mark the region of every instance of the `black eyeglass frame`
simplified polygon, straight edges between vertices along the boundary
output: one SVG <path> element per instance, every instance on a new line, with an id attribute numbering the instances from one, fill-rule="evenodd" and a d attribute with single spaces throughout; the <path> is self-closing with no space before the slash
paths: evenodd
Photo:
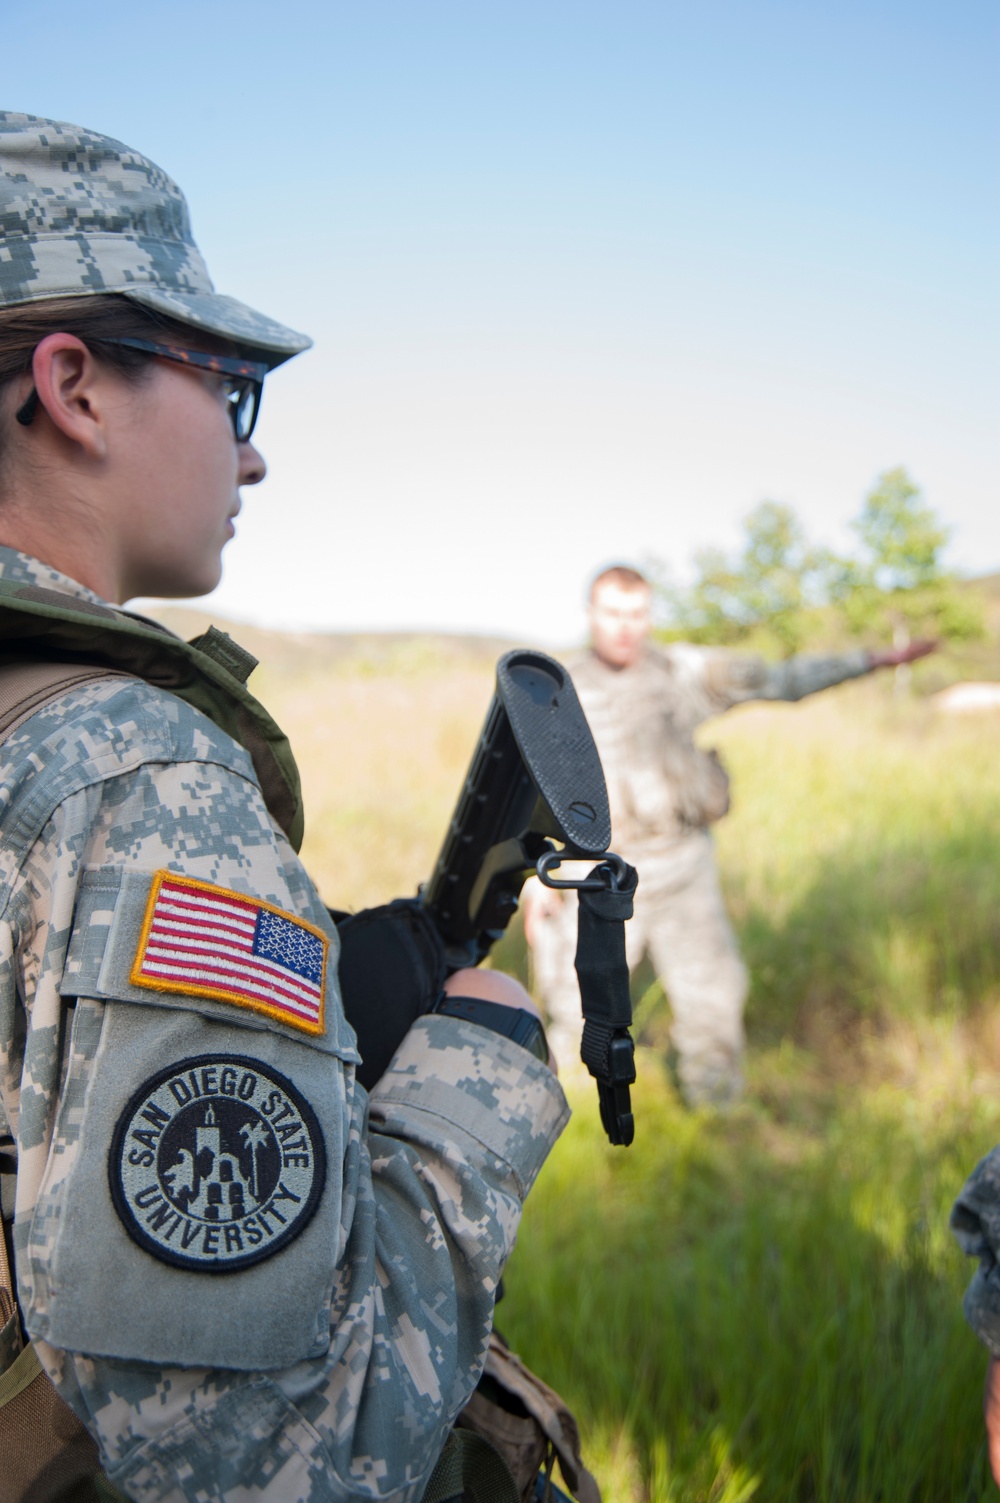
<path id="1" fill-rule="evenodd" d="M 125 346 L 156 357 L 230 377 L 236 384 L 227 395 L 230 417 L 236 442 L 248 442 L 254 430 L 260 408 L 264 380 L 270 368 L 264 363 L 201 351 L 185 349 L 131 337 L 93 339 L 95 345 Z M 21 426 L 30 426 L 37 411 L 38 394 L 34 386 L 28 397 L 14 415 Z M 249 408 L 249 420 L 243 417 Z"/>

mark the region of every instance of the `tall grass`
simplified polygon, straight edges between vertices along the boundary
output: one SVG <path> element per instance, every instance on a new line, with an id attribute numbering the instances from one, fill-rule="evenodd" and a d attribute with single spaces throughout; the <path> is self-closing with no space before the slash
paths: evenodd
<path id="1" fill-rule="evenodd" d="M 493 659 L 463 658 L 444 669 L 440 656 L 425 655 L 415 646 L 392 653 L 387 662 L 352 661 L 332 672 L 288 670 L 280 674 L 258 669 L 252 687 L 290 735 L 302 776 L 307 825 L 302 857 L 327 902 L 333 907 L 357 909 L 415 892 L 419 882 L 430 876 L 493 689 Z"/>
<path id="2" fill-rule="evenodd" d="M 968 1019 L 995 998 L 1000 984 L 1000 779 L 996 772 L 1000 719 L 942 717 L 924 703 L 898 702 L 881 686 L 871 683 L 838 690 L 804 705 L 748 708 L 709 728 L 734 768 L 735 810 L 719 828 L 719 847 L 731 907 L 755 980 L 750 1012 L 765 1039 L 825 1013 L 851 1028 L 864 1021 L 874 1027 L 930 1017 Z"/>
<path id="3" fill-rule="evenodd" d="M 967 1272 L 946 1231 L 948 1206 L 972 1161 L 1000 1134 L 1000 1107 L 972 1098 L 962 1071 L 926 1094 L 885 1083 L 870 1091 L 845 1086 L 831 1090 L 818 1120 L 812 1095 L 816 1084 L 809 1063 L 788 1050 L 781 1061 L 756 1061 L 758 1078 L 782 1074 L 782 1112 L 754 1100 L 726 1119 L 683 1113 L 652 1056 L 640 1054 L 636 1145 L 625 1155 L 602 1143 L 589 1090 L 574 1090 L 576 1114 L 527 1210 L 498 1318 L 510 1341 L 576 1405 L 595 1469 L 610 1499 L 693 1500 L 940 1500 L 990 1497 L 980 1432 L 978 1394 L 985 1362 L 960 1317 L 960 1293 Z"/>
<path id="4" fill-rule="evenodd" d="M 570 1083 L 575 1114 L 527 1206 L 497 1321 L 515 1348 L 566 1395 L 582 1423 L 588 1458 L 609 1503 L 860 1503 L 991 1498 L 978 1404 L 985 1356 L 962 1322 L 960 1296 L 969 1272 L 947 1232 L 948 1207 L 972 1164 L 1000 1138 L 1000 781 L 993 769 L 998 722 L 948 722 L 864 683 L 798 706 L 740 710 L 708 729 L 734 772 L 734 812 L 717 831 L 724 885 L 754 980 L 748 1012 L 748 1101 L 728 1116 L 682 1110 L 663 1062 L 664 1018 L 650 990 L 636 1092 L 637 1142 L 627 1151 L 605 1145 L 590 1084 Z M 286 678 L 260 690 L 286 720 L 303 762 L 310 820 L 305 856 L 329 902 L 358 905 L 412 890 L 430 869 L 490 692 L 491 672 L 471 664 L 445 675 L 427 661 L 409 672 Z M 523 945 L 514 930 L 503 958 L 523 971 Z"/>

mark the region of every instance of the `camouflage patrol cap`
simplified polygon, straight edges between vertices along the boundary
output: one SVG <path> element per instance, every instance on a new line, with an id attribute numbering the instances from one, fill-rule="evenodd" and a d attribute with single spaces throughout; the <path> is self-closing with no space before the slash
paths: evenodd
<path id="1" fill-rule="evenodd" d="M 192 235 L 186 199 L 171 178 L 150 160 L 116 140 L 77 126 L 30 115 L 0 111 L 0 308 L 55 297 L 117 293 L 180 322 L 260 351 L 272 367 L 310 346 L 311 339 L 216 291 Z"/>

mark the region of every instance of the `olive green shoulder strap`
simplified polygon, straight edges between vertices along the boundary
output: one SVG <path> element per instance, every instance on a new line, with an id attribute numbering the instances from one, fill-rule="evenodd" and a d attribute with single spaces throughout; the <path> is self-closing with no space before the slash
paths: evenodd
<path id="1" fill-rule="evenodd" d="M 299 775 L 287 738 L 245 685 L 257 660 L 216 627 L 187 643 L 153 622 L 120 610 L 38 587 L 0 581 L 0 666 L 10 672 L 45 667 L 80 670 L 73 684 L 87 681 L 95 669 L 131 674 L 173 693 L 202 712 L 249 752 L 268 810 L 297 851 L 301 845 L 304 823 Z M 34 709 L 60 689 L 54 678 L 49 691 L 39 682 Z M 5 700 L 13 707 L 18 687 L 13 679 Z"/>
<path id="2" fill-rule="evenodd" d="M 84 666 L 28 661 L 0 666 L 0 741 L 14 732 L 21 723 L 46 703 L 69 690 L 103 678 L 129 676 L 117 670 L 101 669 Z"/>

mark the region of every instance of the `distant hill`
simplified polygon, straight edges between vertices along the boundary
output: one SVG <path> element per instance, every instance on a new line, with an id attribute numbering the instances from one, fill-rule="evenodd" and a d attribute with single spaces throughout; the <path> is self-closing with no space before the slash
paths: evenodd
<path id="1" fill-rule="evenodd" d="M 965 582 L 969 587 L 978 590 L 989 599 L 995 600 L 1000 604 L 1000 572 L 970 578 Z"/>
<path id="2" fill-rule="evenodd" d="M 226 632 L 271 671 L 334 669 L 346 671 L 390 672 L 448 664 L 477 667 L 492 664 L 502 653 L 522 644 L 509 639 L 471 634 L 420 633 L 311 633 L 270 629 L 232 621 L 212 613 L 185 606 L 159 605 L 146 607 L 141 612 L 188 640 L 204 633 L 211 624 Z"/>
<path id="3" fill-rule="evenodd" d="M 492 665 L 504 651 L 531 644 L 511 638 L 467 634 L 386 632 L 340 633 L 311 633 L 271 629 L 235 622 L 190 606 L 157 605 L 144 611 L 186 639 L 199 635 L 212 624 L 225 631 L 257 658 L 268 673 L 331 671 L 352 674 L 410 673 L 449 665 L 473 668 Z M 932 693 L 964 679 L 1000 681 L 1000 571 L 966 581 L 966 587 L 983 598 L 986 635 L 981 641 L 953 646 L 934 655 L 915 669 L 914 686 L 919 694 Z M 856 644 L 853 640 L 828 641 L 824 639 L 805 646 L 805 651 L 839 650 Z M 561 649 L 549 649 L 559 658 Z"/>

